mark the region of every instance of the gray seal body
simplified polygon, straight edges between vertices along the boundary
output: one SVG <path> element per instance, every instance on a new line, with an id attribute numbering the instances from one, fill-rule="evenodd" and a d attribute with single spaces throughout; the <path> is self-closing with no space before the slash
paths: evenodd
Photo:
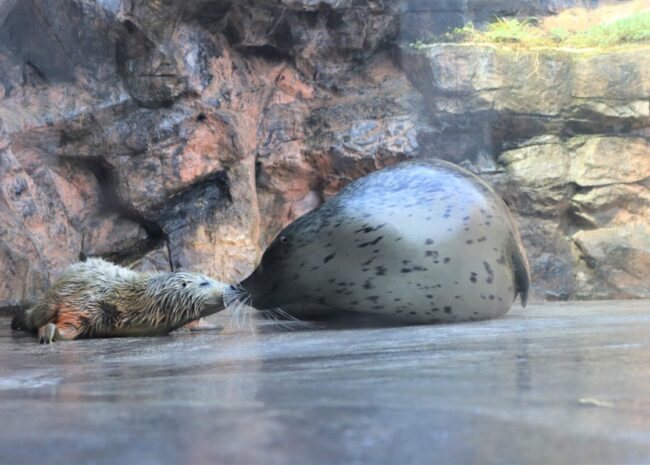
<path id="1" fill-rule="evenodd" d="M 500 316 L 507 312 L 518 294 L 525 307 L 530 279 L 528 262 L 515 224 L 504 202 L 488 185 L 467 170 L 440 160 L 404 162 L 372 173 L 351 183 L 336 196 L 287 226 L 275 239 L 266 251 L 259 266 L 241 285 L 250 296 L 256 309 L 280 308 L 293 311 L 316 307 L 322 313 L 339 310 L 388 316 L 404 322 L 422 323 L 476 320 Z"/>

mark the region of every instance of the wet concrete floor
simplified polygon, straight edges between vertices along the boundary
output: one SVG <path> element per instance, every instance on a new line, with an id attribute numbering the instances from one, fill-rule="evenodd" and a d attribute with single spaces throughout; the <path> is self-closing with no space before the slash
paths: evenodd
<path id="1" fill-rule="evenodd" d="M 88 340 L 41 346 L 31 337 L 11 332 L 8 318 L 0 318 L 0 464 L 269 464 L 594 463 L 650 463 L 650 301 L 529 305 L 527 309 L 516 308 L 504 318 L 486 322 L 450 325 L 370 329 L 290 330 L 274 324 L 254 322 L 258 331 L 252 335 L 249 320 L 240 331 L 224 316 L 216 319 L 228 326 L 221 332 L 177 333 L 168 337 Z"/>

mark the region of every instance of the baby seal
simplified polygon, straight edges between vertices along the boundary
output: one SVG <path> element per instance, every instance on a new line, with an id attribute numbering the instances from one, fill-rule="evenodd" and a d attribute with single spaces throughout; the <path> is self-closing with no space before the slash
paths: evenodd
<path id="1" fill-rule="evenodd" d="M 337 310 L 378 314 L 407 323 L 420 323 L 476 320 L 501 316 L 508 311 L 518 294 L 525 307 L 529 285 L 529 266 L 518 231 L 505 203 L 486 183 L 465 169 L 441 160 L 421 160 L 401 163 L 373 173 L 351 183 L 337 195 L 289 225 L 278 235 L 264 254 L 260 266 L 239 285 L 256 309 L 281 308 L 294 316 L 299 316 L 302 309 L 317 307 L 315 317 L 325 316 Z"/>
<path id="2" fill-rule="evenodd" d="M 161 273 L 139 273 L 113 264 L 99 258 L 92 258 L 84 262 L 74 264 L 67 268 L 38 303 L 13 319 L 12 329 L 38 333 L 39 341 L 49 343 L 55 340 L 69 340 L 85 337 L 152 336 L 166 334 L 190 322 L 224 309 L 224 293 L 229 286 L 198 274 L 183 272 Z"/>

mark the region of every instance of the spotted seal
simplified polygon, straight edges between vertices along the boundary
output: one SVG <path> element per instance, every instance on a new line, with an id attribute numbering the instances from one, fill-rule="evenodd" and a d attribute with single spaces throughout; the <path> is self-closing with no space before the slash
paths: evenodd
<path id="1" fill-rule="evenodd" d="M 528 261 L 516 226 L 505 203 L 485 182 L 465 169 L 441 160 L 420 160 L 400 163 L 370 174 L 351 183 L 337 195 L 290 224 L 278 235 L 265 252 L 259 265 L 240 285 L 257 309 L 280 308 L 296 316 L 301 309 L 316 308 L 316 316 L 336 310 L 384 315 L 408 323 L 449 322 L 497 317 L 506 313 L 518 294 L 525 307 L 530 278 Z"/>
<path id="2" fill-rule="evenodd" d="M 91 258 L 84 262 L 75 263 L 67 268 L 38 303 L 13 319 L 12 329 L 37 333 L 40 341 L 49 343 L 55 340 L 68 340 L 86 337 L 147 336 L 163 335 L 191 322 L 224 309 L 224 300 L 230 286 L 199 274 L 183 272 L 161 273 L 139 273 L 98 258 Z"/>

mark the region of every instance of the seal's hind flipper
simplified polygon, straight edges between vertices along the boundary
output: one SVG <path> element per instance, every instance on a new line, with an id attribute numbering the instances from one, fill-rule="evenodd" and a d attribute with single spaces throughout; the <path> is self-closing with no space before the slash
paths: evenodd
<path id="1" fill-rule="evenodd" d="M 11 322 L 11 329 L 15 331 L 25 330 L 26 329 L 25 324 L 25 315 L 23 311 L 21 311 L 18 315 L 14 316 Z"/>
<path id="2" fill-rule="evenodd" d="M 522 306 L 525 307 L 527 303 L 530 283 L 530 270 L 528 261 L 524 250 L 520 240 L 517 243 L 512 256 L 512 260 L 514 269 L 516 290 L 515 297 L 519 295 Z"/>

